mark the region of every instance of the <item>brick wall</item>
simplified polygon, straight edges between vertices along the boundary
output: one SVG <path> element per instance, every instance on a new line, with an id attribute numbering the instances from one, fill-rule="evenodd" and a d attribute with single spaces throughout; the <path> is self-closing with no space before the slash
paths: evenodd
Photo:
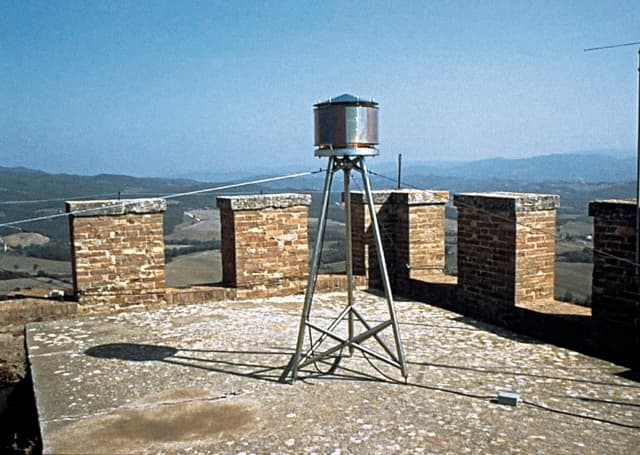
<path id="1" fill-rule="evenodd" d="M 602 336 L 601 341 L 621 349 L 635 349 L 636 361 L 638 361 L 640 342 L 640 279 L 633 264 L 635 260 L 635 241 L 636 205 L 635 201 L 617 200 L 595 201 L 589 204 L 589 214 L 594 217 L 594 260 L 592 294 L 592 314 L 598 329 Z"/>
<path id="2" fill-rule="evenodd" d="M 282 288 L 282 292 L 301 290 L 308 275 L 309 265 L 308 226 L 308 208 L 311 202 L 311 196 L 300 194 L 278 194 L 272 195 L 230 196 L 218 197 L 217 202 L 221 218 L 223 281 L 225 285 L 245 289 L 253 289 L 252 296 L 257 296 L 255 291 L 264 290 L 265 295 L 277 288 Z"/>
<path id="3" fill-rule="evenodd" d="M 407 280 L 412 279 L 427 281 L 434 275 L 442 274 L 445 266 L 445 205 L 450 194 L 445 191 L 427 191 L 405 190 L 394 192 L 393 200 L 396 206 L 397 218 L 395 232 L 395 244 L 396 280 L 398 286 L 403 286 Z"/>
<path id="4" fill-rule="evenodd" d="M 493 305 L 513 306 L 553 299 L 555 274 L 554 270 L 555 250 L 556 212 L 559 200 L 557 195 L 511 193 L 475 193 L 454 195 L 454 203 L 458 210 L 458 297 L 461 305 L 481 307 L 490 312 Z"/>
<path id="5" fill-rule="evenodd" d="M 118 307 L 136 305 L 151 305 L 164 302 L 165 296 L 165 268 L 163 226 L 163 213 L 166 208 L 166 201 L 159 199 L 141 199 L 137 200 L 72 201 L 66 204 L 68 212 L 78 212 L 70 217 L 70 225 L 72 256 L 72 270 L 75 294 L 81 307 L 103 305 Z"/>
<path id="6" fill-rule="evenodd" d="M 373 288 L 382 288 L 382 284 L 371 226 L 371 220 L 364 192 L 351 192 L 352 249 L 353 275 L 368 276 L 368 285 Z M 373 191 L 374 203 L 388 269 L 390 277 L 395 271 L 395 266 L 389 259 L 392 253 L 393 237 L 393 225 L 395 221 L 395 213 L 390 202 L 391 191 Z"/>
<path id="7" fill-rule="evenodd" d="M 448 198 L 448 191 L 396 190 L 373 191 L 373 196 L 392 288 L 401 293 L 408 285 L 409 279 L 428 280 L 431 275 L 442 273 L 445 263 L 445 205 Z M 352 192 L 351 201 L 354 274 L 369 275 L 369 283 L 371 287 L 381 287 L 379 269 L 373 236 L 370 227 L 370 216 L 364 192 Z"/>
<path id="8" fill-rule="evenodd" d="M 73 317 L 77 312 L 78 303 L 74 302 L 70 302 L 50 300 L 34 298 L 21 298 L 13 300 L 3 300 L 0 306 L 0 326 L 4 326 L 10 324 L 25 324 L 31 322 Z"/>

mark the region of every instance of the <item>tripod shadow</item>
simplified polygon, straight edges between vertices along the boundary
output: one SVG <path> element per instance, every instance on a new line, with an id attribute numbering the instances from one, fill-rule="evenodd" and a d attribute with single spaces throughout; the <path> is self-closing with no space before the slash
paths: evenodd
<path id="1" fill-rule="evenodd" d="M 286 365 L 286 361 L 294 352 L 277 348 L 271 351 L 240 351 L 188 349 L 159 345 L 126 343 L 110 343 L 92 347 L 86 350 L 85 354 L 94 358 L 113 359 L 135 362 L 141 362 L 156 361 L 168 364 L 239 376 L 278 383 L 279 373 Z M 252 361 L 255 356 L 263 356 L 269 359 L 266 363 Z M 276 363 L 280 359 L 284 360 L 284 364 Z M 213 359 L 212 355 L 217 355 Z"/>
<path id="2" fill-rule="evenodd" d="M 269 350 L 244 351 L 224 350 L 187 349 L 158 345 L 130 343 L 109 343 L 88 348 L 84 353 L 91 357 L 105 359 L 114 359 L 133 362 L 151 362 L 155 361 L 178 366 L 197 369 L 270 382 L 290 384 L 281 380 L 281 374 L 287 367 L 294 352 L 289 349 L 274 347 Z M 331 361 L 319 361 L 328 371 L 309 368 L 300 369 L 298 381 L 303 382 L 317 378 L 344 381 L 363 381 L 386 382 L 385 380 L 362 371 L 341 366 L 339 372 L 331 371 Z M 265 362 L 255 360 L 256 357 L 264 358 Z"/>

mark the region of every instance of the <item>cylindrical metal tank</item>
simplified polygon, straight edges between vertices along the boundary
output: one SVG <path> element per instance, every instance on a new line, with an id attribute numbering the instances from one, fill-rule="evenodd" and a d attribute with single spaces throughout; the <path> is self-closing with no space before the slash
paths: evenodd
<path id="1" fill-rule="evenodd" d="M 315 135 L 316 156 L 374 155 L 378 153 L 375 147 L 378 143 L 378 103 L 373 101 L 366 101 L 352 95 L 345 94 L 314 105 Z"/>

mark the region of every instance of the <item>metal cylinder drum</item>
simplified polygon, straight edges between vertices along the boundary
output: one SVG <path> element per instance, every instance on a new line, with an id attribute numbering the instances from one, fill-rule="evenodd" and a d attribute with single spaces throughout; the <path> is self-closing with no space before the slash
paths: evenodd
<path id="1" fill-rule="evenodd" d="M 354 96 L 347 94 L 316 104 L 314 108 L 316 154 L 322 156 L 329 154 L 354 154 L 359 155 L 377 154 L 375 147 L 378 143 L 378 103 L 371 101 L 366 101 Z M 337 153 L 332 153 L 333 149 Z"/>

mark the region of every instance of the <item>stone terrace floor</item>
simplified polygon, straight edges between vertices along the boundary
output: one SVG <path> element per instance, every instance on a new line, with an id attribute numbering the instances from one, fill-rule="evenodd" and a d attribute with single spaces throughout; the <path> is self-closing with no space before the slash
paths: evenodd
<path id="1" fill-rule="evenodd" d="M 294 348 L 303 296 L 239 302 L 219 302 L 81 319 L 30 324 L 27 329 L 27 341 L 45 453 L 337 453 L 576 453 L 638 453 L 640 446 L 640 384 L 625 368 L 487 325 L 422 303 L 399 301 L 398 309 L 411 377 L 406 385 L 384 379 L 359 355 L 345 359 L 334 375 L 319 376 L 307 369 L 293 386 L 276 381 Z M 312 316 L 326 323 L 344 307 L 343 294 L 316 294 Z M 358 291 L 357 300 L 372 320 L 386 319 L 384 299 Z M 498 390 L 519 392 L 524 401 L 517 408 L 494 403 Z M 397 371 L 383 370 L 397 377 Z"/>

